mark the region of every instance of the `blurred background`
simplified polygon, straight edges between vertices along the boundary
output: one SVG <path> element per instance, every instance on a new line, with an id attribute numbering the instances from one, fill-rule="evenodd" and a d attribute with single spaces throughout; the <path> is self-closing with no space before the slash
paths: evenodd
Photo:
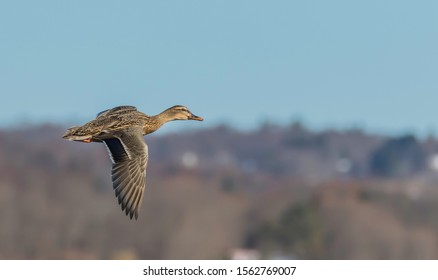
<path id="1" fill-rule="evenodd" d="M 64 2 L 43 0 L 36 2 L 5 2 L 0 4 L 0 259 L 438 259 L 438 149 L 436 105 L 438 101 L 436 76 L 438 72 L 438 3 L 434 1 L 275 1 L 86 1 Z M 149 161 L 146 191 L 138 221 L 130 221 L 120 209 L 113 192 L 110 177 L 110 160 L 103 145 L 66 142 L 61 137 L 67 127 L 85 123 L 102 110 L 120 105 L 133 105 L 151 116 L 175 104 L 187 105 L 195 114 L 205 118 L 204 122 L 172 122 L 145 138 L 149 146 Z"/>

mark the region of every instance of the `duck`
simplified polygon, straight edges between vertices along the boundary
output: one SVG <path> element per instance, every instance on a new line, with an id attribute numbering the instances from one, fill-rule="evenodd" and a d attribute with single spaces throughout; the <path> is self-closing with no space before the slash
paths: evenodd
<path id="1" fill-rule="evenodd" d="M 136 106 L 120 106 L 105 110 L 97 114 L 96 118 L 81 126 L 75 126 L 68 129 L 62 137 L 67 140 L 88 143 L 96 142 L 104 144 L 107 149 L 112 164 L 111 175 L 114 193 L 122 210 L 132 220 L 133 218 L 138 219 L 140 209 L 146 184 L 146 170 L 148 162 L 148 146 L 144 140 L 143 136 L 154 132 L 166 123 L 171 121 L 180 120 L 190 120 L 203 121 L 203 118 L 195 115 L 185 106 L 179 105 L 175 105 L 156 115 L 150 116 L 137 110 Z"/>

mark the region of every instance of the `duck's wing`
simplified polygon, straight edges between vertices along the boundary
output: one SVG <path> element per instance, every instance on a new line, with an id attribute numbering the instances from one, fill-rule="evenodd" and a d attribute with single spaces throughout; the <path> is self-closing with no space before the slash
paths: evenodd
<path id="1" fill-rule="evenodd" d="M 115 138 L 107 139 L 103 141 L 108 149 L 112 162 L 112 179 L 114 191 L 119 203 L 126 214 L 133 218 L 137 219 L 145 187 L 146 170 L 148 158 L 148 148 L 145 142 L 140 128 L 134 128 L 129 130 L 117 133 Z"/>
<path id="2" fill-rule="evenodd" d="M 123 113 L 130 111 L 137 111 L 137 108 L 134 106 L 119 106 L 109 109 L 105 110 L 97 114 L 96 118 L 101 117 L 108 115 L 109 115 L 116 112 L 120 113 L 124 112 Z"/>

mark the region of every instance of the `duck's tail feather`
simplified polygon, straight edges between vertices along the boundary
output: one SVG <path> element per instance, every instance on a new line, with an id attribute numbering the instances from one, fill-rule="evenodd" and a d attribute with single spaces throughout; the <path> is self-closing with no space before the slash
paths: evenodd
<path id="1" fill-rule="evenodd" d="M 68 129 L 67 130 L 62 137 L 63 138 L 72 141 L 91 142 L 91 138 L 93 138 L 89 135 L 81 135 L 77 133 L 78 131 L 79 126 L 75 126 Z"/>

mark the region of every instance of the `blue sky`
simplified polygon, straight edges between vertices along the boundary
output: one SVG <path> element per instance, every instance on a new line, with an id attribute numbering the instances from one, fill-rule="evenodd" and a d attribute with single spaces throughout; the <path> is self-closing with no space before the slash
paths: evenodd
<path id="1" fill-rule="evenodd" d="M 224 122 L 243 128 L 251 128 L 266 120 L 283 124 L 298 118 L 314 128 L 359 126 L 374 131 L 393 133 L 413 132 L 424 134 L 438 130 L 438 1 L 256 1 L 43 1 L 4 1 L 0 3 L 0 126 L 10 126 L 23 122 L 41 122 L 80 123 L 88 120 L 101 110 L 118 105 L 130 104 L 149 114 L 155 114 L 174 104 L 186 105 L 195 113 L 205 118 L 203 125 L 213 125 Z"/>

